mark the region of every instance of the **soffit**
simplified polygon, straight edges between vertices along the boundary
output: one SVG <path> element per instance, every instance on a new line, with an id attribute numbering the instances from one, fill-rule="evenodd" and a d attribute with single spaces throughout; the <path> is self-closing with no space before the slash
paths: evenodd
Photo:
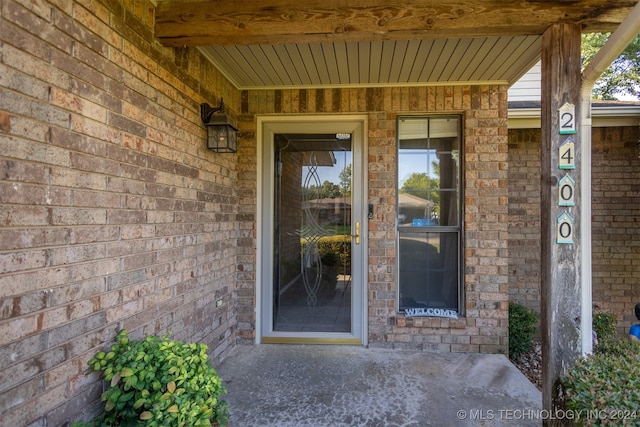
<path id="1" fill-rule="evenodd" d="M 197 46 L 214 65 L 239 89 L 371 86 L 394 86 L 483 83 L 513 84 L 540 58 L 541 35 L 550 25 L 560 22 L 580 23 L 585 31 L 613 31 L 635 5 L 635 0 L 471 0 L 289 0 L 157 0 L 155 35 L 164 46 Z"/>
<path id="2" fill-rule="evenodd" d="M 239 89 L 252 89 L 302 87 L 387 86 L 469 83 L 490 83 L 511 84 L 523 75 L 540 57 L 541 40 L 539 36 L 497 36 L 493 37 L 457 38 L 430 40 L 408 40 L 318 43 L 306 44 L 205 46 L 200 51 Z"/>

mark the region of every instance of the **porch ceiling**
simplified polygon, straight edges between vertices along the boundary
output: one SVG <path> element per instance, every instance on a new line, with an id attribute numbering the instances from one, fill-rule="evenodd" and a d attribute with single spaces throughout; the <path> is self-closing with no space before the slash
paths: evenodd
<path id="1" fill-rule="evenodd" d="M 635 5 L 636 0 L 395 0 L 235 0 L 157 0 L 155 35 L 165 46 L 198 46 L 211 62 L 239 89 L 365 86 L 391 86 L 482 83 L 513 84 L 540 58 L 541 35 L 550 25 L 559 22 L 575 22 L 583 25 L 583 31 L 613 31 Z"/>

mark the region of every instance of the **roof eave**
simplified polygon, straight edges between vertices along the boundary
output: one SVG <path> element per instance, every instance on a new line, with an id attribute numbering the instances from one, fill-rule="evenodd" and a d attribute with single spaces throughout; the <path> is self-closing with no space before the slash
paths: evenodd
<path id="1" fill-rule="evenodd" d="M 593 127 L 640 126 L 640 104 L 624 104 L 622 105 L 607 105 L 603 106 L 593 105 L 592 108 Z M 537 108 L 510 108 L 508 111 L 508 129 L 523 129 L 540 128 L 541 124 L 540 119 L 541 110 L 538 106 Z"/>

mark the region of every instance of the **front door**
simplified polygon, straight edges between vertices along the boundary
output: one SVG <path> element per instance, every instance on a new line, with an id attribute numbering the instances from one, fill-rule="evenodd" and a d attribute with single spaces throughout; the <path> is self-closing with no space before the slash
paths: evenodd
<path id="1" fill-rule="evenodd" d="M 260 342 L 363 343 L 365 319 L 364 282 L 365 273 L 363 259 L 366 224 L 362 216 L 364 203 L 363 154 L 364 119 L 325 117 L 313 119 L 308 117 L 285 121 L 263 119 L 262 124 L 262 190 L 260 199 L 261 227 L 259 250 Z"/>

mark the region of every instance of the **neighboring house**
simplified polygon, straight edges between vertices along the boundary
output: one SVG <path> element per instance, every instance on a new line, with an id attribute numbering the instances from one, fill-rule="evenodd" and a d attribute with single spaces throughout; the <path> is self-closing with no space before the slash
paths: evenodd
<path id="1" fill-rule="evenodd" d="M 592 108 L 592 231 L 593 235 L 592 252 L 593 267 L 592 290 L 593 304 L 603 311 L 615 314 L 618 321 L 618 334 L 626 334 L 631 324 L 636 322 L 633 308 L 640 300 L 640 245 L 638 241 L 640 230 L 640 128 L 640 101 L 625 102 L 593 101 Z M 541 68 L 539 62 L 509 89 L 509 267 L 510 300 L 539 311 L 540 307 L 540 181 L 540 82 Z"/>
<path id="2" fill-rule="evenodd" d="M 516 299 L 534 307 L 538 297 L 539 125 L 510 129 L 508 88 L 545 53 L 544 40 L 557 47 L 576 42 L 582 29 L 613 29 L 630 13 L 629 1 L 520 2 L 506 6 L 496 1 L 463 0 L 435 8 L 411 1 L 412 13 L 400 14 L 384 2 L 372 9 L 370 1 L 332 2 L 339 15 L 298 10 L 259 7 L 246 14 L 233 13 L 236 7 L 256 7 L 259 2 L 177 2 L 162 0 L 1 0 L 0 9 L 0 415 L 2 425 L 60 425 L 98 412 L 102 383 L 96 374 L 86 375 L 87 361 L 110 344 L 119 329 L 128 329 L 132 338 L 168 334 L 174 339 L 208 344 L 213 361 L 220 361 L 238 344 L 305 342 L 364 345 L 401 349 L 496 353 L 508 353 L 508 302 Z M 594 127 L 594 236 L 599 236 L 595 274 L 603 284 L 593 298 L 620 314 L 637 296 L 633 283 L 638 281 L 638 126 Z M 352 217 L 328 228 L 302 204 L 307 190 L 350 170 L 351 200 L 329 209 Z M 239 129 L 237 154 L 207 150 L 207 132 L 200 113 L 202 103 L 218 105 L 220 98 Z M 338 270 L 320 246 L 340 232 L 350 244 L 335 251 L 350 271 Z M 427 178 L 411 186 L 411 201 L 399 191 L 411 177 Z M 182 38 L 180 31 L 207 32 Z M 191 19 L 211 19 L 216 22 L 183 23 Z M 275 32 L 255 35 L 265 25 Z"/>

